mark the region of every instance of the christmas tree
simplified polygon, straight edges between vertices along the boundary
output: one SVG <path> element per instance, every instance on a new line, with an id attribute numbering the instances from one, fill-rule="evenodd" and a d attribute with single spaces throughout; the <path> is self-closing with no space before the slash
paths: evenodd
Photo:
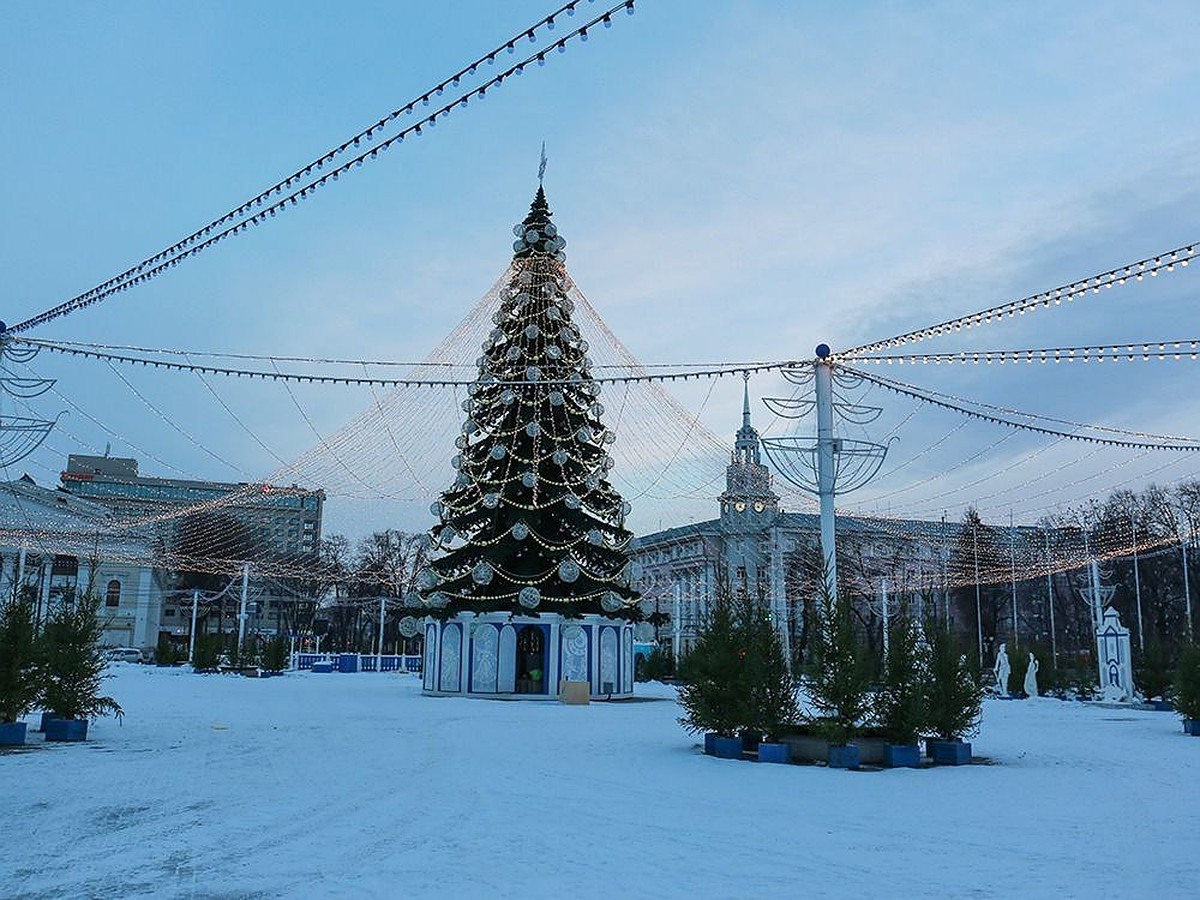
<path id="1" fill-rule="evenodd" d="M 441 552 L 418 577 L 419 595 L 431 615 L 445 620 L 460 612 L 556 613 L 569 617 L 593 613 L 626 620 L 637 618 L 637 593 L 629 585 L 633 574 L 626 550 L 632 535 L 623 525 L 630 508 L 607 480 L 614 462 L 606 449 L 616 438 L 602 423 L 601 387 L 591 377 L 588 345 L 573 322 L 563 239 L 558 233 L 541 186 L 524 221 L 515 227 L 514 261 L 479 362 L 479 373 L 462 408 L 467 413 L 452 464 L 459 474 L 430 510 L 441 521 L 430 530 L 431 549 Z"/>

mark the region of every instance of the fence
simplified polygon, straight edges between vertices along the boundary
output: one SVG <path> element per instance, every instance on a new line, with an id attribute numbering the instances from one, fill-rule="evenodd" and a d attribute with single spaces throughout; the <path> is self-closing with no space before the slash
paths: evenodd
<path id="1" fill-rule="evenodd" d="M 314 663 L 321 662 L 330 663 L 334 671 L 345 672 L 404 671 L 412 673 L 421 672 L 423 658 L 419 655 L 396 655 L 386 654 L 379 656 L 371 654 L 323 653 L 294 653 L 292 657 L 291 670 L 311 670 Z"/>

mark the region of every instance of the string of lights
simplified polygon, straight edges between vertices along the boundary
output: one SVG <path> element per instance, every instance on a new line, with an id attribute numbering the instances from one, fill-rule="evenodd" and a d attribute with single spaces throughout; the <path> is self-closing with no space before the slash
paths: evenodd
<path id="1" fill-rule="evenodd" d="M 282 382 L 348 386 L 417 387 L 441 388 L 468 387 L 476 383 L 475 378 L 396 378 L 332 375 L 293 372 L 240 369 L 141 357 L 73 346 L 57 342 L 39 340 L 24 342 L 60 354 L 165 370 Z M 709 368 L 690 368 L 685 364 L 666 372 L 639 372 L 627 375 L 596 376 L 593 381 L 603 384 L 617 384 L 638 382 L 670 382 L 704 378 L 717 378 L 771 371 L 797 366 L 795 362 L 763 362 L 756 364 L 735 363 Z M 533 383 L 524 381 L 505 382 L 516 385 Z M 634 363 L 627 368 L 641 368 Z M 428 364 L 420 363 L 413 366 L 424 366 Z"/>
<path id="2" fill-rule="evenodd" d="M 1106 444 L 1112 446 L 1171 451 L 1200 451 L 1200 440 L 1153 435 L 1144 436 L 1157 438 L 1153 441 L 1141 441 L 1092 436 L 1016 421 L 1010 417 L 998 414 L 997 408 L 981 403 L 976 405 L 990 410 L 986 413 L 966 407 L 964 403 L 973 401 L 958 401 L 938 392 L 863 372 L 858 372 L 866 379 L 874 382 L 895 393 L 927 401 L 934 405 L 953 410 L 970 417 L 995 424 L 1045 435 L 1090 443 Z M 1108 432 L 1127 433 L 1110 427 L 1071 423 L 1078 427 Z M 1035 420 L 1048 418 L 1028 413 L 1009 411 L 1013 414 Z M 1140 436 L 1145 433 L 1131 432 Z"/>
<path id="3" fill-rule="evenodd" d="M 852 348 L 838 355 L 843 359 L 856 359 L 864 355 L 983 325 L 1046 308 L 1125 284 L 1130 280 L 1141 281 L 1146 276 L 1154 277 L 1163 272 L 1173 272 L 1176 266 L 1186 267 L 1200 250 L 1200 244 L 1194 243 L 1163 252 L 1065 285 L 912 331 Z"/>
<path id="4" fill-rule="evenodd" d="M 905 354 L 858 356 L 853 359 L 855 363 L 893 364 L 904 365 L 946 364 L 1037 363 L 1082 363 L 1124 360 L 1136 361 L 1197 359 L 1200 352 L 1200 340 L 1173 340 L 1171 341 L 1133 342 L 1120 344 L 1011 350 L 993 350 L 965 351 L 925 354 Z"/>
<path id="5" fill-rule="evenodd" d="M 427 107 L 431 99 L 484 63 L 493 64 L 501 53 L 514 52 L 518 41 L 532 33 L 535 39 L 540 28 L 553 28 L 553 19 L 561 14 L 572 15 L 582 0 L 574 0 L 449 79 L 400 109 L 394 116 L 387 116 L 325 156 L 225 215 L 211 222 L 187 237 L 84 293 L 10 327 L 9 332 L 20 333 L 99 302 L 113 295 L 146 282 L 225 239 L 257 226 L 367 162 L 405 139 L 422 135 L 422 127 L 431 128 L 459 107 L 466 108 L 471 99 L 483 99 L 487 92 L 531 66 L 543 66 L 553 51 L 563 53 L 573 41 L 587 42 L 589 31 L 599 26 L 610 27 L 614 16 L 623 10 L 632 15 L 636 0 L 624 0 L 540 50 L 505 69 L 391 136 L 377 141 L 369 148 L 330 168 L 336 158 L 361 144 L 369 130 L 372 136 L 402 114 L 411 116 L 418 106 Z M 318 170 L 325 173 L 307 182 Z"/>

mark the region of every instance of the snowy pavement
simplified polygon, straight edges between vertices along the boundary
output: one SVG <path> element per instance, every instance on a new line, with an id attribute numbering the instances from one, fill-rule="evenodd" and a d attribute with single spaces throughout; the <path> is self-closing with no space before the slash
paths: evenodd
<path id="1" fill-rule="evenodd" d="M 708 759 L 679 727 L 671 688 L 637 685 L 645 701 L 583 706 L 420 697 L 417 677 L 397 674 L 294 674 L 260 680 L 120 664 L 105 687 L 127 710 L 123 725 L 109 718 L 93 723 L 87 745 L 44 745 L 36 734 L 29 749 L 0 755 L 0 897 L 392 898 L 829 897 L 1195 897 L 1200 876 L 1200 739 L 1184 736 L 1176 715 L 1050 701 L 988 701 L 975 749 L 994 763 L 960 768 L 858 772 Z"/>

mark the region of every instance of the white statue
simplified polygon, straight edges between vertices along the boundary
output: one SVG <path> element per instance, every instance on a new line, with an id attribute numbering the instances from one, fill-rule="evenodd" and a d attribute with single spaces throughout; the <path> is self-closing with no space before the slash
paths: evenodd
<path id="1" fill-rule="evenodd" d="M 1007 654 L 1005 643 L 1001 643 L 999 647 L 994 670 L 996 681 L 997 692 L 1000 697 L 1008 697 L 1008 680 L 1011 669 L 1011 667 Z"/>
<path id="2" fill-rule="evenodd" d="M 1038 697 L 1039 695 L 1037 680 L 1037 673 L 1039 664 L 1034 654 L 1030 651 L 1028 666 L 1024 680 L 1024 691 L 1028 697 Z"/>

